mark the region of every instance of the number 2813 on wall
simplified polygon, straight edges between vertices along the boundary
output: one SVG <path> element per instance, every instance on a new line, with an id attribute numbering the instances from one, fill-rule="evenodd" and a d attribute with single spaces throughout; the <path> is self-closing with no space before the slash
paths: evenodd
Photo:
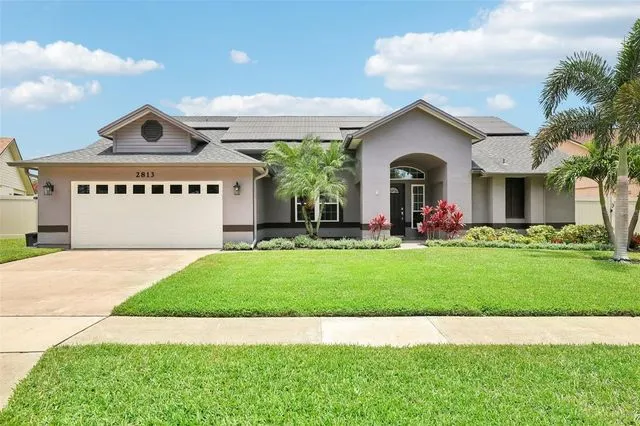
<path id="1" fill-rule="evenodd" d="M 155 177 L 155 173 L 152 171 L 137 171 L 136 174 L 136 178 L 151 178 Z"/>

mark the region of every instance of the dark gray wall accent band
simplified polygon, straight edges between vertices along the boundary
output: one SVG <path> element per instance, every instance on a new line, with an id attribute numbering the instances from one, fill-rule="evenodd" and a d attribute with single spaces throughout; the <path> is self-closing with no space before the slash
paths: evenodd
<path id="1" fill-rule="evenodd" d="M 276 223 L 266 223 L 258 224 L 256 228 L 261 229 L 294 228 L 304 228 L 305 224 L 302 222 L 298 222 L 288 223 L 284 222 L 280 223 L 274 222 Z M 349 228 L 359 228 L 359 222 L 322 222 L 320 228 L 320 229 Z"/>
<path id="2" fill-rule="evenodd" d="M 252 232 L 253 230 L 253 225 L 223 225 L 223 232 Z"/>
<path id="3" fill-rule="evenodd" d="M 68 226 L 66 225 L 39 225 L 38 228 L 38 232 L 49 233 L 64 233 L 68 232 Z"/>

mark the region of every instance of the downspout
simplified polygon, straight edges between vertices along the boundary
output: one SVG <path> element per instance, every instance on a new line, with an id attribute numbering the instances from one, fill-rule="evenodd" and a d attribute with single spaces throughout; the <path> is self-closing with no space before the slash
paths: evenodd
<path id="1" fill-rule="evenodd" d="M 264 167 L 263 172 L 254 178 L 253 183 L 253 225 L 254 229 L 253 234 L 254 237 L 251 245 L 252 249 L 254 248 L 257 243 L 257 215 L 257 181 L 265 177 L 270 173 L 267 167 Z"/>

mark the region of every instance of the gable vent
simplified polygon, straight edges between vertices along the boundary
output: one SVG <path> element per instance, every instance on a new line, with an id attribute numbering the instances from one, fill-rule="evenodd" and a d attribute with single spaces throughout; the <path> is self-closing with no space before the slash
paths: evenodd
<path id="1" fill-rule="evenodd" d="M 163 129 L 161 124 L 156 120 L 147 120 L 141 127 L 141 134 L 144 139 L 149 142 L 155 142 L 159 140 L 163 135 Z"/>

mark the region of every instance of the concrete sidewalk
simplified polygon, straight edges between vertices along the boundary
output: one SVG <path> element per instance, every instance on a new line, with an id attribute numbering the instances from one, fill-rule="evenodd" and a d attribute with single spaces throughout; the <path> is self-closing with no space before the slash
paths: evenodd
<path id="1" fill-rule="evenodd" d="M 341 344 L 381 346 L 386 345 L 399 347 L 424 344 L 640 344 L 640 317 L 325 317 L 245 318 L 193 318 L 76 316 L 72 317 L 0 317 L 0 409 L 5 405 L 16 383 L 24 377 L 48 347 L 63 345 L 109 343 L 138 344 L 174 343 L 179 344 Z"/>
<path id="2" fill-rule="evenodd" d="M 131 344 L 174 343 L 197 344 L 337 344 L 406 346 L 424 344 L 536 344 L 640 344 L 640 317 L 370 317 L 331 317 L 245 318 L 174 318 L 152 317 L 108 317 L 65 341 L 64 344 L 120 343 Z"/>

